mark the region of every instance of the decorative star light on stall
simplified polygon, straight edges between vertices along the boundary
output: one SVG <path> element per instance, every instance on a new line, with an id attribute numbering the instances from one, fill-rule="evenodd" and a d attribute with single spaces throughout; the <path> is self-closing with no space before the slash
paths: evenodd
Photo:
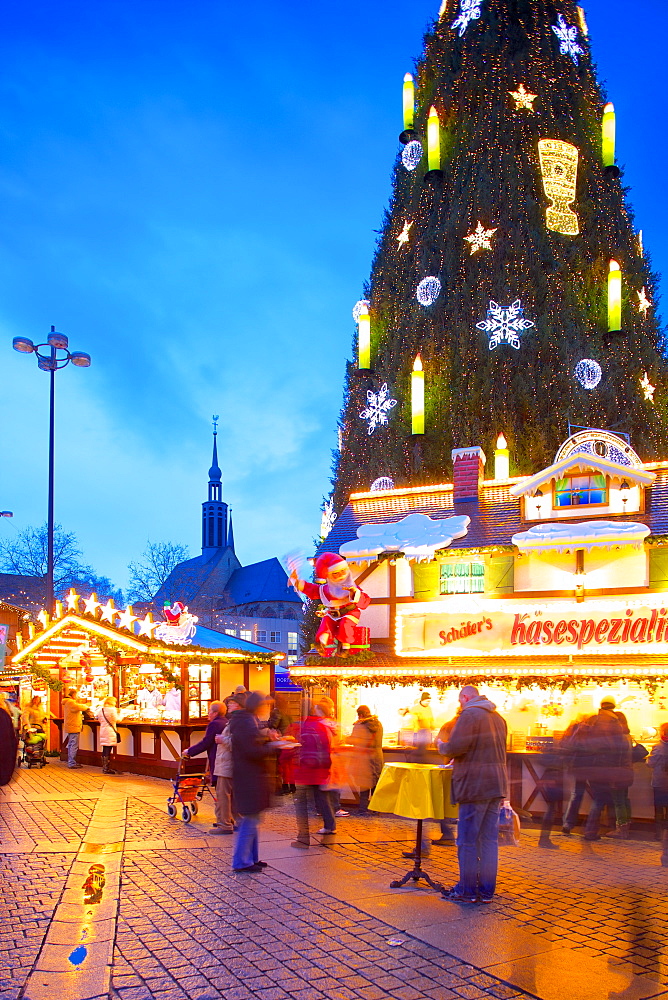
<path id="1" fill-rule="evenodd" d="M 638 310 L 644 317 L 651 305 L 651 300 L 647 296 L 645 286 L 641 291 L 637 292 L 638 300 Z"/>
<path id="2" fill-rule="evenodd" d="M 644 394 L 644 399 L 654 402 L 655 385 L 654 387 L 649 380 L 647 371 L 645 371 L 640 383 L 641 388 Z"/>
<path id="3" fill-rule="evenodd" d="M 533 104 L 538 95 L 532 94 L 525 90 L 524 83 L 520 83 L 516 92 L 509 92 L 510 96 L 515 100 L 515 111 L 525 110 L 531 113 L 535 112 Z"/>
<path id="4" fill-rule="evenodd" d="M 367 434 L 372 435 L 377 427 L 387 425 L 389 418 L 389 413 L 397 404 L 397 400 L 390 398 L 387 383 L 383 383 L 379 391 L 376 393 L 371 390 L 367 390 L 367 404 L 364 410 L 359 414 L 360 418 L 368 422 Z"/>
<path id="5" fill-rule="evenodd" d="M 489 350 L 493 350 L 501 344 L 507 343 L 516 350 L 520 348 L 520 333 L 535 326 L 533 321 L 524 318 L 521 300 L 517 299 L 507 308 L 501 307 L 495 301 L 490 301 L 486 320 L 477 323 L 476 327 L 489 335 Z"/>
<path id="6" fill-rule="evenodd" d="M 421 143 L 417 140 L 411 140 L 403 149 L 401 156 L 402 163 L 407 171 L 414 171 L 419 164 L 423 155 L 423 148 Z"/>
<path id="7" fill-rule="evenodd" d="M 405 221 L 402 231 L 396 238 L 400 248 L 409 241 L 409 232 L 414 222 Z"/>
<path id="8" fill-rule="evenodd" d="M 352 315 L 355 323 L 358 323 L 360 316 L 363 312 L 368 310 L 370 304 L 368 300 L 364 299 L 356 302 L 352 310 Z"/>
<path id="9" fill-rule="evenodd" d="M 416 290 L 416 297 L 418 301 L 422 306 L 427 307 L 433 304 L 437 299 L 441 290 L 441 282 L 439 278 L 435 276 L 428 276 L 420 281 Z"/>
<path id="10" fill-rule="evenodd" d="M 459 37 L 463 36 L 470 22 L 479 19 L 481 15 L 481 9 L 483 0 L 460 0 L 459 10 L 457 18 L 451 25 L 452 30 L 458 30 Z"/>
<path id="11" fill-rule="evenodd" d="M 579 62 L 579 56 L 584 54 L 584 49 L 577 43 L 578 32 L 576 26 L 570 26 L 565 20 L 563 14 L 558 14 L 557 25 L 552 25 L 552 30 L 558 38 L 560 42 L 560 54 L 569 56 L 576 66 Z"/>
<path id="12" fill-rule="evenodd" d="M 478 220 L 477 228 L 470 234 L 463 239 L 470 244 L 470 256 L 481 250 L 491 250 L 491 239 L 499 227 L 486 230 Z"/>
<path id="13" fill-rule="evenodd" d="M 593 390 L 600 383 L 602 376 L 602 368 L 595 360 L 589 359 L 583 359 L 576 364 L 574 371 L 574 376 L 583 388 L 589 390 Z"/>
<path id="14" fill-rule="evenodd" d="M 323 540 L 329 535 L 337 518 L 337 514 L 334 508 L 332 496 L 324 501 L 321 519 L 320 535 Z"/>

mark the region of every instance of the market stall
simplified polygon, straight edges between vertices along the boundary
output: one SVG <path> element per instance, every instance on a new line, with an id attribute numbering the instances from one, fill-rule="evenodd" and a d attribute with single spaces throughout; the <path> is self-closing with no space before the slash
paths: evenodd
<path id="1" fill-rule="evenodd" d="M 18 638 L 18 651 L 12 659 L 12 668 L 48 689 L 52 745 L 62 745 L 62 698 L 69 688 L 76 688 L 80 701 L 90 705 L 90 713 L 85 714 L 78 759 L 81 763 L 100 764 L 97 722 L 94 717 L 105 697 L 116 697 L 120 710 L 117 766 L 128 772 L 167 777 L 173 773 L 184 750 L 198 741 L 204 733 L 210 702 L 228 695 L 238 686 L 270 692 L 273 688 L 275 652 L 239 638 L 200 626 L 196 618 L 175 604 L 174 621 L 154 622 L 150 613 L 140 620 L 130 609 L 115 609 L 112 600 L 101 606 L 94 595 L 84 600 L 72 591 L 64 607 L 59 602 L 52 620 L 42 611 L 39 626 L 29 625 L 26 639 Z"/>

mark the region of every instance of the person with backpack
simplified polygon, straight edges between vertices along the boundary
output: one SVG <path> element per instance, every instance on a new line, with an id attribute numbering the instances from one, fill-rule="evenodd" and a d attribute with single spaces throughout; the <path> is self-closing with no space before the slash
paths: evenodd
<path id="1" fill-rule="evenodd" d="M 299 739 L 301 745 L 297 752 L 297 761 L 294 767 L 294 779 L 296 784 L 295 807 L 297 826 L 297 838 L 292 843 L 293 847 L 307 849 L 310 845 L 310 836 L 308 812 L 309 800 L 313 799 L 316 812 L 323 817 L 323 827 L 317 832 L 322 835 L 335 834 L 336 824 L 331 798 L 321 787 L 329 782 L 331 767 L 331 748 L 332 736 L 331 729 L 324 723 L 325 713 L 323 707 L 316 705 L 309 708 L 309 714 L 302 724 Z"/>

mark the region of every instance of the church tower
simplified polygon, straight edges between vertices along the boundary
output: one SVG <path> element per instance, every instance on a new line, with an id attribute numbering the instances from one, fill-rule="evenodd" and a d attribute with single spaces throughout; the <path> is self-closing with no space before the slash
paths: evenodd
<path id="1" fill-rule="evenodd" d="M 208 495 L 207 501 L 202 504 L 202 555 L 207 559 L 212 558 L 229 544 L 228 535 L 228 505 L 222 500 L 222 481 L 221 470 L 218 464 L 217 447 L 217 426 L 218 416 L 213 418 L 213 451 L 212 464 L 209 470 Z"/>

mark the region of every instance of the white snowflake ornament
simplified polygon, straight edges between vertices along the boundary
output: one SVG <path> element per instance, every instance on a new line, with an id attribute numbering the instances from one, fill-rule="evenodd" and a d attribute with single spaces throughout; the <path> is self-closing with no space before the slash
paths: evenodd
<path id="1" fill-rule="evenodd" d="M 516 350 L 520 348 L 519 336 L 522 331 L 535 327 L 534 322 L 524 318 L 521 300 L 517 299 L 507 308 L 500 307 L 495 301 L 490 301 L 486 320 L 477 323 L 475 327 L 488 333 L 490 337 L 488 348 L 492 351 L 501 344 L 507 343 Z"/>
<path id="2" fill-rule="evenodd" d="M 560 54 L 570 56 L 575 65 L 578 65 L 580 55 L 584 55 L 584 50 L 577 42 L 578 33 L 576 27 L 568 25 L 562 14 L 559 14 L 557 25 L 551 26 L 553 31 L 560 41 Z"/>
<path id="3" fill-rule="evenodd" d="M 367 403 L 366 407 L 359 415 L 361 419 L 368 421 L 368 435 L 373 434 L 377 426 L 387 425 L 389 417 L 389 411 L 397 405 L 397 400 L 390 398 L 387 383 L 383 383 L 379 391 L 376 393 L 370 390 L 367 391 Z"/>
<path id="4" fill-rule="evenodd" d="M 483 0 L 460 0 L 458 16 L 451 26 L 452 30 L 458 30 L 459 37 L 463 36 L 470 22 L 479 19 L 481 15 L 481 8 Z"/>

